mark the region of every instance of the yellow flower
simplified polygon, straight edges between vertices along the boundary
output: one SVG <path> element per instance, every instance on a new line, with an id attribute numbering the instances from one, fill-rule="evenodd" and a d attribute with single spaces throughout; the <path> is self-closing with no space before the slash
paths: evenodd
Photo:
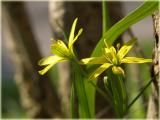
<path id="1" fill-rule="evenodd" d="M 119 49 L 120 45 L 121 44 L 117 44 L 117 51 L 114 46 L 108 46 L 106 42 L 105 43 L 105 39 L 104 41 L 106 46 L 105 48 L 102 48 L 103 55 L 99 57 L 86 58 L 81 60 L 81 63 L 84 64 L 100 64 L 101 66 L 96 69 L 89 77 L 90 80 L 92 80 L 96 79 L 99 75 L 110 67 L 112 66 L 112 70 L 114 74 L 119 74 L 124 75 L 124 73 L 123 69 L 119 66 L 123 63 L 141 63 L 152 62 L 152 59 L 148 59 L 133 57 L 125 57 L 126 55 L 130 50 L 133 46 L 136 41 L 135 37 L 134 39 L 131 40 L 125 44 L 120 48 Z"/>
<path id="2" fill-rule="evenodd" d="M 41 59 L 38 63 L 38 65 L 42 66 L 46 66 L 45 68 L 38 72 L 42 75 L 46 73 L 50 68 L 56 64 L 56 63 L 65 61 L 69 60 L 73 60 L 75 57 L 75 55 L 73 51 L 73 45 L 80 35 L 82 33 L 83 29 L 81 28 L 76 36 L 74 35 L 77 22 L 78 18 L 76 18 L 73 23 L 72 26 L 70 33 L 68 45 L 67 47 L 65 44 L 62 40 L 58 40 L 51 45 L 51 51 L 53 55 L 54 53 L 54 56 L 44 57 L 46 58 Z"/>

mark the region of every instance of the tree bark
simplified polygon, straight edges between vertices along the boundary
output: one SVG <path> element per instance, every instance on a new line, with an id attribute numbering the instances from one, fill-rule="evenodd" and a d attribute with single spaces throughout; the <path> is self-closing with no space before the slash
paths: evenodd
<path id="1" fill-rule="evenodd" d="M 160 59 L 160 43 L 159 39 L 160 35 L 160 12 L 158 11 L 157 11 L 153 14 L 152 18 L 153 18 L 154 34 L 155 40 L 155 44 L 153 52 L 153 63 L 151 71 L 151 77 L 153 81 L 152 86 L 152 93 L 151 93 L 149 101 L 148 106 L 147 118 L 158 119 L 159 117 L 158 115 L 160 114 L 158 110 L 159 108 L 159 90 L 160 78 L 159 80 L 160 76 L 160 63 L 159 65 Z"/>
<path id="2" fill-rule="evenodd" d="M 37 73 L 38 69 L 37 62 L 42 58 L 35 40 L 28 17 L 24 4 L 25 3 L 19 2 L 6 2 L 2 4 L 2 14 L 3 18 L 2 20 L 6 45 L 10 53 L 10 56 L 13 61 L 13 62 L 15 69 L 15 80 L 17 85 L 19 89 L 20 96 L 23 107 L 25 108 L 30 117 L 37 118 L 44 118 L 59 117 L 61 116 L 61 112 L 59 108 L 59 100 L 55 91 L 47 75 L 43 76 L 41 76 Z"/>

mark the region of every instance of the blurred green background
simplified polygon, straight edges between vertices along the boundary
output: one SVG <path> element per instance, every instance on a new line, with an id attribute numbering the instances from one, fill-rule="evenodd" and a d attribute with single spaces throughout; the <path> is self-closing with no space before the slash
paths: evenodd
<path id="1" fill-rule="evenodd" d="M 27 118 L 29 117 L 26 113 L 24 109 L 21 104 L 18 89 L 15 83 L 13 75 L 14 75 L 14 71 L 13 64 L 9 57 L 10 55 L 5 46 L 5 41 L 3 37 L 3 32 L 5 32 L 3 29 L 3 21 L 2 23 L 2 118 Z M 49 49 L 51 33 L 51 29 L 48 22 L 48 2 L 25 2 L 30 18 L 34 32 L 35 36 L 40 40 L 36 43 L 38 43 L 41 49 L 40 48 L 41 54 L 45 56 L 49 55 Z M 127 71 L 126 75 L 127 79 L 127 86 L 129 98 L 129 101 L 133 100 L 133 99 L 139 92 L 140 88 L 142 88 L 150 79 L 150 68 L 147 64 L 143 64 L 136 66 L 134 65 L 127 65 L 125 71 Z M 154 45 L 152 20 L 151 17 L 147 17 L 147 18 L 138 23 L 134 25 L 131 29 L 135 35 L 138 39 L 138 42 L 140 47 L 148 59 L 152 57 L 152 50 Z M 147 108 L 148 100 L 148 96 L 150 93 L 150 88 L 148 88 L 145 92 L 131 108 L 127 117 L 136 118 L 145 118 Z M 139 5 L 142 4 L 139 2 L 122 2 L 124 8 L 123 11 L 125 15 L 126 15 L 134 9 Z M 52 69 L 51 74 L 51 78 L 56 79 L 58 78 L 58 72 L 56 67 Z M 52 82 L 56 88 L 57 86 L 57 82 L 56 81 L 52 81 Z M 140 73 L 138 73 L 136 73 L 136 67 L 138 67 Z M 138 75 L 140 79 L 137 79 L 137 74 L 139 74 Z M 140 53 L 135 55 L 140 56 Z M 130 54 L 133 55 L 133 53 Z"/>

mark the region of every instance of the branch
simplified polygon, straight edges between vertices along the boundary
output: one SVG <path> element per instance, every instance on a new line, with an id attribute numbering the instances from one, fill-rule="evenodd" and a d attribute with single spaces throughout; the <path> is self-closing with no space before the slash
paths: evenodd
<path id="1" fill-rule="evenodd" d="M 159 97 L 159 89 L 158 85 L 160 82 L 159 76 L 160 74 L 160 64 L 159 66 L 160 58 L 160 44 L 159 40 L 160 34 L 160 12 L 158 11 L 157 11 L 153 14 L 152 18 L 153 17 L 154 34 L 155 40 L 155 46 L 153 52 L 153 60 L 151 72 L 151 77 L 153 80 L 152 89 L 152 93 L 151 93 L 149 101 L 148 106 L 147 118 L 158 119 Z"/>

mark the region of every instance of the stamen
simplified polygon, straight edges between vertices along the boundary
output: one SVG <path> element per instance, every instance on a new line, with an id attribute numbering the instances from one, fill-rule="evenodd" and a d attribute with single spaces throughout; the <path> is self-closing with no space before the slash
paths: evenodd
<path id="1" fill-rule="evenodd" d="M 120 48 L 120 43 L 117 43 L 116 48 L 117 46 L 117 52 Z"/>
<path id="2" fill-rule="evenodd" d="M 105 38 L 104 41 L 105 45 L 108 49 L 109 47 L 107 43 Z"/>

